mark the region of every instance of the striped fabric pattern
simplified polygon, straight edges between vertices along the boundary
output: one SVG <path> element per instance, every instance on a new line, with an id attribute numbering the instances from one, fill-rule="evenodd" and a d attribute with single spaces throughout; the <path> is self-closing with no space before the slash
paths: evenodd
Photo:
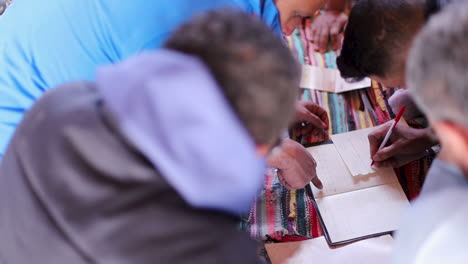
<path id="1" fill-rule="evenodd" d="M 285 235 L 296 235 L 314 238 L 323 235 L 317 216 L 310 199 L 304 190 L 287 191 L 281 184 L 272 169 L 266 173 L 264 189 L 254 203 L 248 218 L 243 221 L 242 226 L 250 232 L 251 236 L 257 239 L 264 239 L 271 237 L 280 239 Z M 303 100 L 310 100 L 324 107 L 328 113 L 331 121 L 329 133 L 334 134 L 370 127 L 384 123 L 394 117 L 388 104 L 388 98 L 395 92 L 372 81 L 372 87 L 340 94 L 336 94 L 318 91 L 303 90 L 301 96 Z M 305 20 L 301 28 L 297 29 L 295 33 L 287 39 L 289 45 L 301 63 L 330 68 L 336 68 L 336 52 L 332 51 L 324 54 L 314 52 L 306 37 L 305 30 L 310 24 L 311 20 Z M 419 193 L 426 174 L 433 157 L 427 157 L 419 161 L 416 161 L 396 170 L 397 174 L 405 192 L 409 199 L 414 199 Z M 307 143 L 318 142 L 329 139 L 325 136 L 317 138 L 308 138 Z"/>

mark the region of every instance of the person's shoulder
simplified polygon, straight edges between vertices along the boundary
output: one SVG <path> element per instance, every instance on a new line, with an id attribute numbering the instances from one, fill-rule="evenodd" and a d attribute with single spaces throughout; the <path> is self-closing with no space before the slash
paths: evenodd
<path id="1" fill-rule="evenodd" d="M 464 187 L 455 186 L 444 189 L 438 192 L 427 195 L 416 200 L 403 218 L 401 227 L 396 236 L 396 244 L 394 252 L 394 261 L 391 263 L 464 263 L 468 258 L 468 254 L 463 248 L 468 242 L 468 224 L 465 222 L 468 217 L 468 188 Z"/>
<path id="2" fill-rule="evenodd" d="M 415 213 L 420 212 L 425 213 L 436 208 L 438 211 L 445 212 L 447 216 L 454 215 L 458 211 L 462 209 L 468 209 L 468 187 L 464 186 L 451 186 L 432 194 L 429 194 L 421 198 L 416 200 L 413 205 L 413 209 Z M 464 213 L 468 214 L 468 210 L 465 210 Z"/>

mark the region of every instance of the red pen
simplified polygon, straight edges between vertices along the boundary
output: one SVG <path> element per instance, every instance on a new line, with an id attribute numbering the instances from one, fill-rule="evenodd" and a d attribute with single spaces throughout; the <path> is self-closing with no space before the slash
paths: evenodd
<path id="1" fill-rule="evenodd" d="M 406 106 L 402 106 L 392 124 L 387 133 L 378 150 L 380 150 L 385 147 L 385 146 L 390 138 L 390 137 L 392 133 L 402 116 L 406 108 Z M 372 161 L 371 166 L 373 166 L 375 162 L 376 161 Z"/>

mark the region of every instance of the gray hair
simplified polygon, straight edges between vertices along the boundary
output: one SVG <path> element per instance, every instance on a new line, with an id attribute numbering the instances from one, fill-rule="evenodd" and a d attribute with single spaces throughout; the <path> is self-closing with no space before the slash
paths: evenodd
<path id="1" fill-rule="evenodd" d="M 407 84 L 420 108 L 433 120 L 454 122 L 468 128 L 468 1 L 459 1 L 449 5 L 442 11 L 432 17 L 416 39 L 410 53 L 407 65 Z"/>
<path id="2" fill-rule="evenodd" d="M 294 114 L 294 104 L 298 95 L 300 78 L 300 69 L 296 59 L 280 37 L 272 32 L 268 26 L 258 18 L 239 10 L 228 9 L 210 11 L 191 20 L 179 27 L 169 38 L 165 44 L 167 48 L 198 57 L 207 65 L 236 114 L 249 132 L 257 144 L 273 144 L 287 127 Z"/>

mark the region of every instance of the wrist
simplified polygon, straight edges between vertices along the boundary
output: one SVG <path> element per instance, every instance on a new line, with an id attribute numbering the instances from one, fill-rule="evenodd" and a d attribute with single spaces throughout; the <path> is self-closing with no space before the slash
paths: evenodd
<path id="1" fill-rule="evenodd" d="M 430 128 L 421 129 L 421 138 L 423 138 L 426 146 L 429 148 L 438 144 L 439 144 L 439 141 L 434 131 L 429 127 Z"/>
<path id="2" fill-rule="evenodd" d="M 271 153 L 267 158 L 266 163 L 267 167 L 274 168 L 278 168 L 280 163 L 279 162 L 279 157 L 278 153 Z"/>

